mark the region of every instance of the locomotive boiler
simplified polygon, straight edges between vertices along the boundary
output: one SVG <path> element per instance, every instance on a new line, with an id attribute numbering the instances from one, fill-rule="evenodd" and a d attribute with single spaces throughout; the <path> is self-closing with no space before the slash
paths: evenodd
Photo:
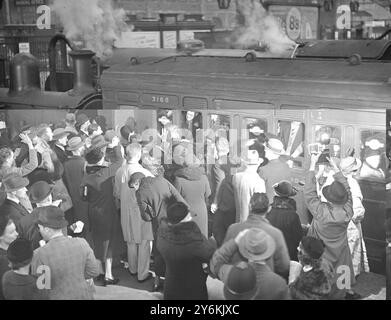
<path id="1" fill-rule="evenodd" d="M 64 92 L 57 91 L 56 84 L 56 68 L 53 62 L 53 53 L 57 40 L 66 39 L 62 36 L 57 36 L 50 41 L 49 53 L 50 71 L 49 82 L 53 91 L 42 91 L 40 87 L 40 71 L 38 59 L 32 55 L 27 53 L 19 53 L 10 61 L 10 84 L 9 88 L 0 88 L 0 107 L 8 109 L 24 109 L 35 108 L 40 109 L 44 108 L 57 109 L 101 109 L 102 105 L 102 96 L 97 88 L 93 86 L 92 68 L 91 67 L 95 53 L 89 50 L 72 50 L 69 54 L 73 62 L 73 84 L 71 89 Z"/>

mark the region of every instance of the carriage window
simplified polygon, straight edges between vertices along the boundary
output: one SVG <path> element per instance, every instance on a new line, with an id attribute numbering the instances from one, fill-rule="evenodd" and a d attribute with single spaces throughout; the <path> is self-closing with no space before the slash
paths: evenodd
<path id="1" fill-rule="evenodd" d="M 296 121 L 279 120 L 277 128 L 277 134 L 279 138 L 282 142 L 284 146 L 285 153 L 284 157 L 288 158 L 287 159 L 288 163 L 292 167 L 302 167 L 304 158 L 304 147 L 305 127 L 303 123 Z"/>
<path id="2" fill-rule="evenodd" d="M 161 109 L 157 111 L 157 128 L 159 135 L 161 135 L 162 142 L 168 142 L 171 138 L 175 138 L 175 127 L 173 123 L 173 110 Z"/>
<path id="3" fill-rule="evenodd" d="M 378 180 L 384 180 L 388 161 L 386 154 L 385 141 L 385 137 L 384 133 L 380 131 L 367 129 L 368 130 L 362 130 L 360 136 L 360 158 L 362 162 L 362 166 L 358 174 L 359 178 L 364 178 Z"/>
<path id="4" fill-rule="evenodd" d="M 181 113 L 181 128 L 184 129 L 188 130 L 187 134 L 183 133 L 182 135 L 186 135 L 181 138 L 191 140 L 192 138 L 195 142 L 197 136 L 197 132 L 199 132 L 202 128 L 202 115 L 200 112 L 188 111 L 184 111 L 182 112 Z M 188 136 L 191 132 L 191 136 L 189 138 Z"/>
<path id="5" fill-rule="evenodd" d="M 268 128 L 267 127 L 267 122 L 265 119 L 249 118 L 245 118 L 245 124 L 249 134 L 249 139 L 256 139 L 262 134 L 266 133 Z"/>
<path id="6" fill-rule="evenodd" d="M 341 158 L 341 128 L 339 127 L 323 125 L 315 125 L 315 142 L 320 144 L 322 149 L 328 153 L 332 157 Z"/>
<path id="7" fill-rule="evenodd" d="M 213 130 L 214 132 L 215 137 L 224 137 L 228 139 L 229 141 L 229 132 L 231 124 L 230 118 L 231 117 L 227 115 L 215 114 L 211 114 L 209 115 L 208 116 L 208 128 Z"/>

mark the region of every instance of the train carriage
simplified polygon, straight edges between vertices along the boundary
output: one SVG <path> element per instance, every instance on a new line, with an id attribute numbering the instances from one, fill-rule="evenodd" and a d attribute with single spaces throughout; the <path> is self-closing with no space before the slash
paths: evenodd
<path id="1" fill-rule="evenodd" d="M 356 155 L 364 161 L 368 141 L 375 137 L 380 144 L 381 162 L 378 169 L 386 175 L 385 138 L 385 108 L 390 107 L 391 99 L 391 64 L 384 55 L 363 52 L 364 58 L 354 55 L 356 59 L 349 59 L 349 55 L 330 58 L 318 53 L 318 57 L 307 57 L 305 51 L 301 50 L 302 57 L 292 57 L 275 58 L 267 54 L 263 57 L 259 52 L 254 59 L 248 59 L 247 55 L 225 56 L 222 49 L 216 54 L 212 49 L 184 55 L 173 50 L 162 50 L 150 51 L 121 49 L 116 51 L 101 79 L 104 109 L 115 109 L 116 122 L 121 123 L 130 115 L 135 116 L 140 131 L 147 128 L 162 129 L 158 120 L 161 110 L 170 110 L 172 124 L 184 128 L 186 111 L 194 112 L 201 128 L 208 129 L 218 126 L 226 130 L 232 129 L 249 133 L 247 129 L 258 127 L 264 132 L 269 132 L 281 136 L 283 128 L 295 122 L 303 128 L 303 146 L 317 142 L 322 132 L 329 132 L 333 142 L 331 148 L 334 156 L 341 158 L 350 146 L 356 150 Z M 371 271 L 385 273 L 385 232 L 384 228 L 386 199 L 384 175 L 366 175 L 359 178 L 367 215 L 362 223 Z M 300 191 L 296 197 L 299 212 L 302 223 L 307 223 L 311 218 L 304 205 L 302 189 L 308 161 L 308 153 L 305 146 L 303 151 L 292 160 L 293 182 Z M 245 137 L 234 136 L 230 140 L 233 152 L 239 154 Z M 383 53 L 390 50 L 382 48 Z"/>

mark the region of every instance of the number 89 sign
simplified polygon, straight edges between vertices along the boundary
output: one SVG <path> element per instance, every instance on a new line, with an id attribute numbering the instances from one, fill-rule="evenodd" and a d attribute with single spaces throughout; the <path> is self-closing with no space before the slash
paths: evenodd
<path id="1" fill-rule="evenodd" d="M 286 17 L 286 31 L 289 38 L 293 40 L 297 40 L 300 36 L 301 30 L 301 15 L 300 11 L 296 8 L 292 7 L 289 11 Z"/>

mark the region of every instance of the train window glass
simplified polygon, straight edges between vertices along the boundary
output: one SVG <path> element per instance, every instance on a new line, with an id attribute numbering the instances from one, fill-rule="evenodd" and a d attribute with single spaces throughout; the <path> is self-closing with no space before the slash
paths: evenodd
<path id="1" fill-rule="evenodd" d="M 212 114 L 208 115 L 208 128 L 213 130 L 215 137 L 224 137 L 228 139 L 229 141 L 229 131 L 231 126 L 231 122 L 230 117 L 231 116 L 219 114 Z"/>
<path id="2" fill-rule="evenodd" d="M 286 157 L 288 164 L 292 167 L 300 168 L 303 164 L 304 158 L 304 147 L 305 127 L 304 123 L 297 121 L 279 120 L 277 124 L 277 135 L 282 142 L 283 143 L 285 152 L 284 157 Z"/>
<path id="3" fill-rule="evenodd" d="M 385 135 L 383 131 L 369 129 L 365 129 L 360 132 L 360 158 L 362 162 L 362 166 L 358 174 L 359 178 L 374 180 L 384 180 L 386 176 L 386 169 L 388 165 L 388 160 L 386 155 L 385 140 Z"/>
<path id="4" fill-rule="evenodd" d="M 321 145 L 322 150 L 326 151 L 332 157 L 341 158 L 341 128 L 337 126 L 321 125 L 315 125 L 314 130 L 315 142 Z"/>
<path id="5" fill-rule="evenodd" d="M 186 135 L 181 137 L 190 140 L 196 140 L 197 134 L 202 128 L 202 113 L 198 112 L 190 111 L 182 111 L 181 114 L 181 128 L 187 130 L 186 134 L 185 133 L 185 132 L 181 135 Z"/>
<path id="6" fill-rule="evenodd" d="M 266 119 L 252 118 L 245 118 L 245 125 L 248 132 L 248 135 L 249 139 L 255 139 L 257 138 L 262 134 L 267 132 L 268 128 Z"/>

